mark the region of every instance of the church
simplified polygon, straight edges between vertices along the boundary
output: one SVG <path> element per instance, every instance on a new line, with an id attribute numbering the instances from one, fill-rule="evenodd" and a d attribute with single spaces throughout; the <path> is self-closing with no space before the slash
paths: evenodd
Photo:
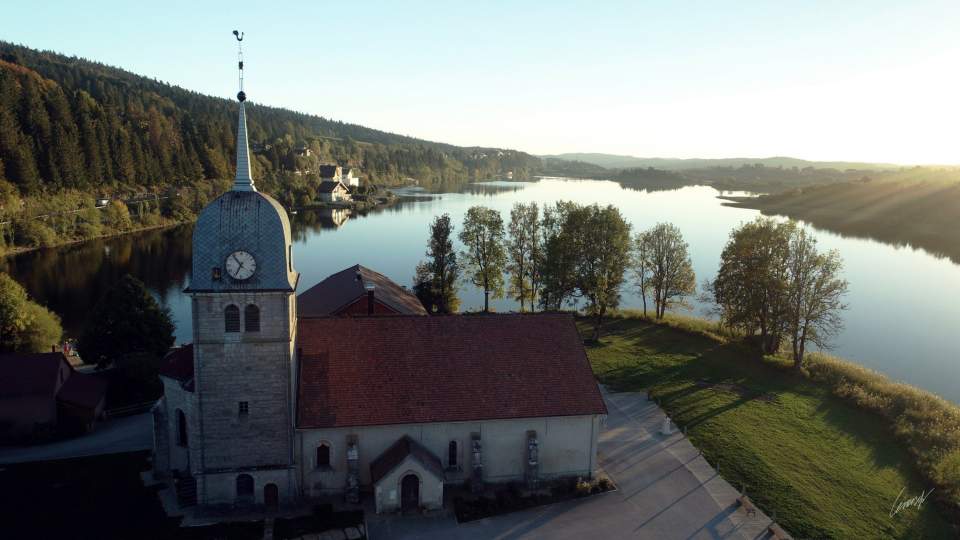
<path id="1" fill-rule="evenodd" d="M 573 319 L 570 314 L 502 314 L 429 316 L 405 289 L 363 266 L 350 267 L 297 297 L 300 276 L 295 267 L 288 215 L 279 203 L 256 188 L 251 174 L 246 125 L 246 96 L 240 87 L 236 172 L 233 186 L 201 211 L 194 230 L 191 276 L 192 344 L 171 351 L 160 372 L 165 394 L 154 408 L 154 474 L 174 486 L 180 507 L 277 509 L 324 497 L 341 497 L 349 504 L 371 499 L 377 513 L 442 508 L 445 488 L 462 485 L 479 494 L 489 485 L 515 481 L 534 487 L 540 480 L 564 477 L 591 477 L 597 466 L 598 435 L 606 410 Z"/>

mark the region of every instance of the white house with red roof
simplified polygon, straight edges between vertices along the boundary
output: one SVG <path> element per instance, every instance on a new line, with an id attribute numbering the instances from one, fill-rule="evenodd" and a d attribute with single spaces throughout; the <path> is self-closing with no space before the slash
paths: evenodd
<path id="1" fill-rule="evenodd" d="M 606 410 L 571 315 L 529 314 L 427 316 L 404 289 L 380 274 L 359 265 L 342 271 L 297 297 L 300 274 L 294 269 L 289 220 L 280 204 L 257 190 L 250 175 L 245 118 L 245 94 L 239 93 L 237 173 L 232 189 L 212 202 L 201 213 L 194 230 L 191 283 L 193 343 L 170 352 L 161 371 L 165 394 L 155 408 L 155 474 L 175 485 L 181 507 L 277 508 L 320 497 L 337 496 L 354 503 L 371 496 L 378 512 L 439 508 L 446 488 L 465 485 L 478 492 L 490 483 L 523 482 L 532 487 L 545 478 L 591 477 L 596 469 L 599 428 Z"/>

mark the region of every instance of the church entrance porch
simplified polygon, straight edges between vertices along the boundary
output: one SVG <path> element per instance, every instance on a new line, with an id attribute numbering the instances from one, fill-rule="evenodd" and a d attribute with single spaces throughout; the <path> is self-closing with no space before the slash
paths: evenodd
<path id="1" fill-rule="evenodd" d="M 420 499 L 419 494 L 420 480 L 415 474 L 408 474 L 401 480 L 401 509 L 404 513 L 415 511 L 419 508 Z"/>
<path id="2" fill-rule="evenodd" d="M 409 512 L 421 510 L 437 510 L 443 507 L 444 473 L 440 459 L 420 444 L 407 436 L 403 436 L 369 464 L 371 477 L 374 488 L 376 513 Z"/>

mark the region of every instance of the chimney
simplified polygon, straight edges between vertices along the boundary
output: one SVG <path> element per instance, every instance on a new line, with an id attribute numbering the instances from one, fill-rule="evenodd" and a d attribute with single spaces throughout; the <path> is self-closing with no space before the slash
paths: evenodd
<path id="1" fill-rule="evenodd" d="M 364 286 L 367 292 L 368 315 L 373 315 L 374 313 L 375 289 L 375 285 L 372 283 L 368 283 Z"/>

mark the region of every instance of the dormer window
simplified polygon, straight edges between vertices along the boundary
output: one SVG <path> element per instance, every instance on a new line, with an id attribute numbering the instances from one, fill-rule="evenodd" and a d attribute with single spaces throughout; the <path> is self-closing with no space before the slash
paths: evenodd
<path id="1" fill-rule="evenodd" d="M 239 308 L 235 305 L 230 304 L 225 308 L 224 313 L 225 333 L 238 333 L 240 330 L 240 315 Z"/>

